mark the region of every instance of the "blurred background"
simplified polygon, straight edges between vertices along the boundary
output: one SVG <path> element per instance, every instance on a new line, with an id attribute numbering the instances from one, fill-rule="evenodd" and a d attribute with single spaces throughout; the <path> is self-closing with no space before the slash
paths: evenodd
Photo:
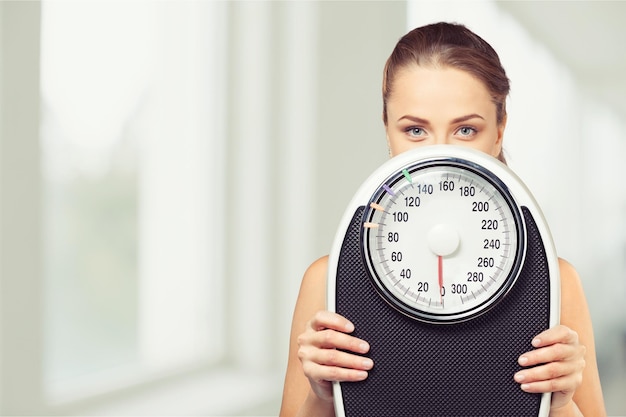
<path id="1" fill-rule="evenodd" d="M 533 191 L 549 222 L 560 255 L 573 263 L 581 274 L 594 324 L 599 365 L 609 416 L 626 415 L 626 185 L 626 107 L 625 2 L 367 1 L 62 1 L 0 2 L 0 415 L 278 415 L 292 313 L 302 274 L 311 262 L 329 251 L 339 219 L 356 188 L 387 157 L 380 98 L 382 68 L 396 41 L 411 27 L 442 20 L 463 23 L 490 42 L 500 55 L 512 83 L 505 148 L 509 164 Z"/>

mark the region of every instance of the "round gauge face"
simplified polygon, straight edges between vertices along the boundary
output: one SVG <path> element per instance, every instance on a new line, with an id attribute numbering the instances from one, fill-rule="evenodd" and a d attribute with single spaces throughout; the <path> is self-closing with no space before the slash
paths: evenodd
<path id="1" fill-rule="evenodd" d="M 443 159 L 408 166 L 393 174 L 378 188 L 365 211 L 363 241 L 364 256 L 372 279 L 380 294 L 391 304 L 402 312 L 418 319 L 431 322 L 454 322 L 470 319 L 488 310 L 508 292 L 518 275 L 524 252 L 524 230 L 519 210 L 504 185 L 490 172 L 480 166 L 467 161 L 455 159 Z"/>

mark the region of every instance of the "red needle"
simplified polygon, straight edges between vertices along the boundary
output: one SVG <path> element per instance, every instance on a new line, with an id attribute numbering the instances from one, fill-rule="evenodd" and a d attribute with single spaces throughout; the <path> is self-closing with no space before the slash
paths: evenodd
<path id="1" fill-rule="evenodd" d="M 440 299 L 443 304 L 442 298 L 443 294 L 442 295 L 443 281 L 443 256 L 439 255 L 438 258 L 438 283 L 439 285 Z"/>

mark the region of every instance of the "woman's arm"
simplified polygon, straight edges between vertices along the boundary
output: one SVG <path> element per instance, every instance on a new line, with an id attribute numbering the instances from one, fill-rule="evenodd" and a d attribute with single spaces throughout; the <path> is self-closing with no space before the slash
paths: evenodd
<path id="1" fill-rule="evenodd" d="M 559 259 L 561 278 L 561 324 L 539 334 L 531 343 L 535 349 L 524 354 L 519 359 L 520 365 L 528 368 L 515 374 L 515 380 L 521 384 L 521 388 L 528 392 L 552 392 L 551 417 L 571 416 L 602 417 L 606 415 L 597 366 L 592 324 L 583 290 L 578 274 L 569 263 Z"/>
<path id="2" fill-rule="evenodd" d="M 293 316 L 289 346 L 289 354 L 280 413 L 280 417 L 295 416 L 306 401 L 307 408 L 318 408 L 322 405 L 314 395 L 309 396 L 310 388 L 308 381 L 303 371 L 301 362 L 298 357 L 298 347 L 297 337 L 305 331 L 306 323 L 316 312 L 325 308 L 325 299 L 324 295 L 327 258 L 321 258 L 312 264 L 305 273 L 301 285 Z M 320 417 L 325 415 L 333 417 L 334 413 L 332 407 L 324 413 L 319 413 Z M 303 408 L 301 415 L 306 415 Z"/>
<path id="3" fill-rule="evenodd" d="M 596 416 L 605 417 L 606 413 L 597 364 L 593 329 L 587 302 L 579 276 L 574 267 L 564 260 L 560 260 L 561 284 L 561 323 L 577 332 L 580 344 L 586 347 L 585 360 L 585 367 L 583 371 L 582 383 L 573 395 L 573 400 L 585 417 L 591 417 Z"/>
<path id="4" fill-rule="evenodd" d="M 367 372 L 373 365 L 370 360 L 358 355 L 369 351 L 369 345 L 364 341 L 349 335 L 354 329 L 354 325 L 342 316 L 326 311 L 326 284 L 327 256 L 313 263 L 305 273 L 301 286 L 294 313 L 291 331 L 288 363 L 283 393 L 280 417 L 297 416 L 313 416 L 318 417 L 335 416 L 331 381 L 358 381 L 367 378 Z"/>

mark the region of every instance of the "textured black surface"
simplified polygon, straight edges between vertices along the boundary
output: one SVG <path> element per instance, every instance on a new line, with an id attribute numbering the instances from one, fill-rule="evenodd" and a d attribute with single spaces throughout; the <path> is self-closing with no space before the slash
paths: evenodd
<path id="1" fill-rule="evenodd" d="M 354 323 L 356 327 L 355 335 L 368 341 L 372 347 L 368 355 L 376 363 L 367 380 L 356 383 L 342 383 L 343 403 L 347 417 L 475 417 L 538 416 L 541 395 L 524 393 L 513 379 L 514 373 L 521 369 L 517 363 L 517 357 L 530 349 L 532 337 L 549 326 L 549 274 L 547 261 L 540 234 L 530 213 L 523 207 L 523 214 L 526 222 L 528 247 L 526 259 L 517 282 L 507 297 L 487 313 L 466 322 L 449 325 L 434 325 L 417 321 L 400 314 L 379 296 L 370 280 L 363 261 L 359 242 L 363 208 L 359 208 L 355 213 L 345 237 L 338 261 L 336 292 L 336 310 Z"/>

